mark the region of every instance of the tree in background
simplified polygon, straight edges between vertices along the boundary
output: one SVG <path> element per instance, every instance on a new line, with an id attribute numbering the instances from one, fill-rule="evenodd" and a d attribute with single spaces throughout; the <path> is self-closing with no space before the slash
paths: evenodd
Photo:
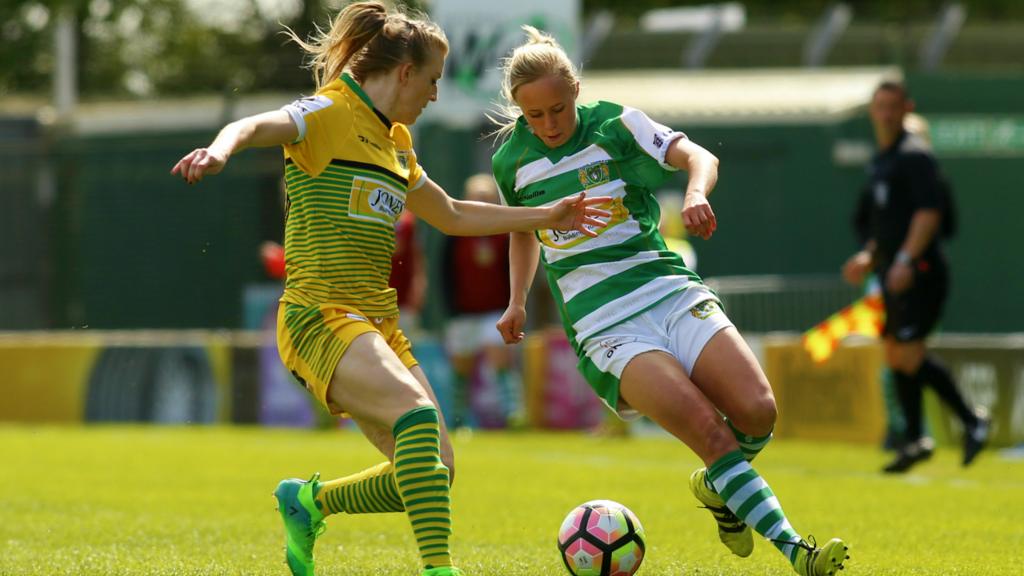
<path id="1" fill-rule="evenodd" d="M 297 93 L 310 90 L 309 75 L 299 67 L 301 52 L 281 36 L 282 24 L 292 27 L 302 37 L 307 37 L 317 21 L 323 26 L 346 0 L 5 0 L 0 3 L 0 97 L 19 94 L 48 97 L 54 65 L 54 31 L 57 14 L 63 9 L 74 15 L 77 30 L 79 90 L 82 98 L 140 97 L 194 93 L 220 93 L 279 90 Z M 946 0 L 911 0 L 893 3 L 886 0 L 849 1 L 857 22 L 930 21 Z M 812 24 L 830 2 L 819 0 L 748 0 L 744 2 L 750 21 Z M 631 27 L 639 16 L 649 9 L 709 3 L 705 0 L 682 2 L 675 0 L 581 0 L 585 16 L 601 10 L 610 10 L 619 17 L 618 28 Z M 1024 21 L 1024 3 L 1017 0 L 962 0 L 972 21 Z M 403 2 L 419 8 L 429 7 L 430 1 L 410 0 Z"/>
<path id="2" fill-rule="evenodd" d="M 47 93 L 54 66 L 54 32 L 58 14 L 64 9 L 75 17 L 79 88 L 84 99 L 95 96 L 144 96 L 167 94 L 284 89 L 308 85 L 308 76 L 298 68 L 302 52 L 286 47 L 281 24 L 291 26 L 303 37 L 311 31 L 310 21 L 326 21 L 327 8 L 323 0 L 9 0 L 0 7 L 0 95 L 15 93 Z"/>

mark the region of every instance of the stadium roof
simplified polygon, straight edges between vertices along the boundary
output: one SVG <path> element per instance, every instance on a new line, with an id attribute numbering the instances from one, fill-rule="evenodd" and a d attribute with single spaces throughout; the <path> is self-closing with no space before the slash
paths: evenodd
<path id="1" fill-rule="evenodd" d="M 845 118 L 869 102 L 873 90 L 882 79 L 900 79 L 902 75 L 898 68 L 869 68 L 831 69 L 773 69 L 693 72 L 680 70 L 597 71 L 585 74 L 581 90 L 581 101 L 607 100 L 641 109 L 650 116 L 664 123 L 692 124 L 697 123 L 809 123 Z"/>

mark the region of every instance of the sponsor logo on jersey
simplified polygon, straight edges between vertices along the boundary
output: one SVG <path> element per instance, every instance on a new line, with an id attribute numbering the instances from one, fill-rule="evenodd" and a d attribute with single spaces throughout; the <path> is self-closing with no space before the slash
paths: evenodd
<path id="1" fill-rule="evenodd" d="M 586 241 L 591 238 L 576 230 L 564 230 L 546 229 L 538 231 L 538 238 L 546 246 L 557 249 L 568 249 Z M 624 206 L 622 198 L 614 198 L 610 203 L 600 204 L 599 208 L 609 211 L 611 215 L 606 226 L 602 228 L 592 228 L 599 236 L 604 234 L 616 226 L 626 221 L 629 217 L 628 209 Z"/>
<path id="2" fill-rule="evenodd" d="M 604 339 L 599 342 L 600 347 L 604 349 L 604 354 L 606 358 L 611 359 L 619 348 L 623 345 L 637 341 L 637 337 L 614 337 L 610 338 Z"/>
<path id="3" fill-rule="evenodd" d="M 692 316 L 700 320 L 704 320 L 713 315 L 721 311 L 721 310 L 717 303 L 712 300 L 706 300 L 692 307 L 690 310 Z"/>
<path id="4" fill-rule="evenodd" d="M 520 202 L 531 199 L 543 196 L 546 192 L 546 190 L 537 188 L 528 192 L 521 192 L 517 190 L 517 195 Z"/>
<path id="5" fill-rule="evenodd" d="M 359 177 L 353 178 L 352 191 L 349 203 L 349 213 L 350 217 L 363 220 L 374 220 L 393 225 L 405 208 L 405 195 L 390 184 L 374 179 Z"/>
<path id="6" fill-rule="evenodd" d="M 376 150 L 381 151 L 382 147 L 378 144 L 372 141 L 368 138 L 362 135 L 357 135 L 358 139 L 364 144 L 368 144 L 376 149 Z"/>
<path id="7" fill-rule="evenodd" d="M 610 172 L 607 161 L 599 161 L 583 167 L 578 170 L 578 176 L 580 184 L 586 189 L 598 186 L 606 183 L 610 181 Z"/>

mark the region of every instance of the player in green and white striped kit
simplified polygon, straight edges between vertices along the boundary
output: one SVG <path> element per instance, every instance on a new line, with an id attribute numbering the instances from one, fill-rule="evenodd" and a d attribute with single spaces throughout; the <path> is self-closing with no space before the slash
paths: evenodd
<path id="1" fill-rule="evenodd" d="M 619 416 L 646 415 L 689 446 L 706 464 L 690 477 L 690 489 L 715 516 L 722 542 L 737 556 L 749 556 L 753 548 L 751 528 L 773 542 L 802 576 L 833 575 L 847 558 L 847 545 L 836 537 L 820 547 L 794 531 L 770 487 L 749 464 L 769 441 L 777 413 L 772 389 L 751 351 L 721 308 L 717 298 L 665 243 L 658 231 L 660 210 L 652 193 L 677 169 L 686 169 L 689 177 L 681 216 L 689 232 L 708 240 L 718 224 L 706 197 L 716 183 L 718 159 L 681 133 L 652 121 L 642 111 L 608 102 L 578 105 L 579 78 L 569 58 L 551 37 L 525 25 L 529 40 L 505 60 L 503 92 L 507 102 L 500 134 L 507 138 L 492 159 L 503 202 L 513 206 L 544 206 L 578 193 L 611 197 L 609 224 L 592 238 L 575 231 L 546 230 L 511 234 L 511 303 L 497 326 L 507 344 L 522 340 L 526 297 L 540 255 L 568 336 L 579 357 L 579 367 L 591 387 Z"/>

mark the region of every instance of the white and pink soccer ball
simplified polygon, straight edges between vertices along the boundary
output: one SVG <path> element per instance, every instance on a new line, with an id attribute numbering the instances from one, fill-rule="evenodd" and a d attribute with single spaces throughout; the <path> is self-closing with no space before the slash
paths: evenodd
<path id="1" fill-rule="evenodd" d="M 643 528 L 635 514 L 623 505 L 609 500 L 593 500 L 577 506 L 566 517 L 561 526 L 558 536 L 558 547 L 568 571 L 574 576 L 632 576 L 638 569 L 645 554 L 645 534 Z"/>

